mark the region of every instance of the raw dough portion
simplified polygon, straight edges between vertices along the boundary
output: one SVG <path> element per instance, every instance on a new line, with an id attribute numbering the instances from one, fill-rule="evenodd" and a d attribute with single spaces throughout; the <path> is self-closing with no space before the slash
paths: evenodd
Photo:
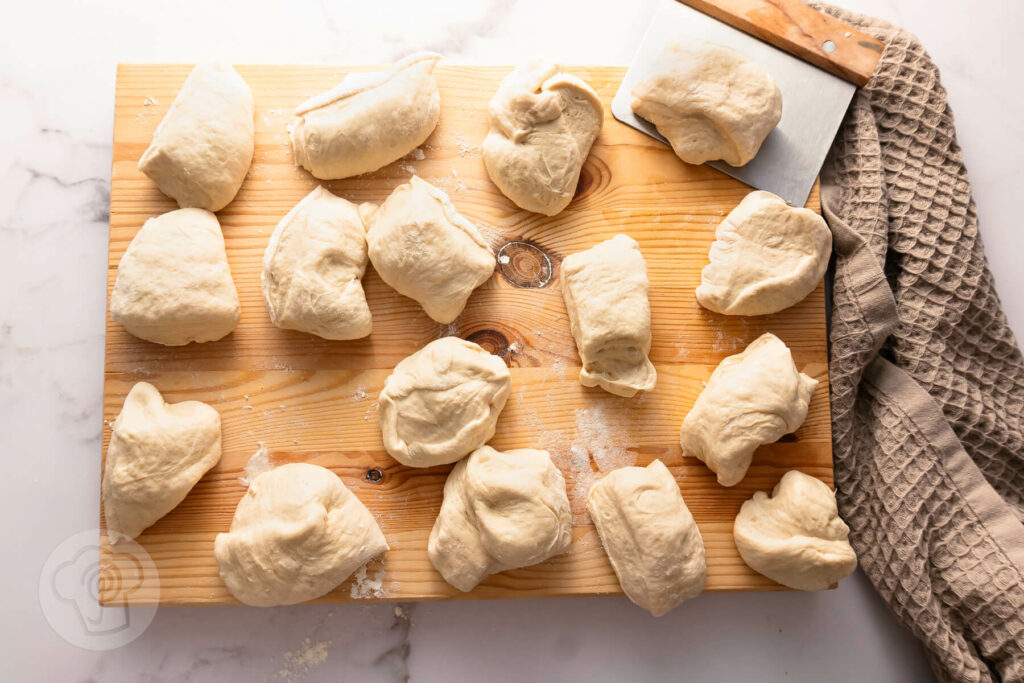
<path id="1" fill-rule="evenodd" d="M 551 216 L 558 214 L 569 204 L 575 193 L 581 169 L 601 128 L 603 117 L 603 106 L 598 96 L 589 85 L 577 77 L 560 71 L 560 67 L 542 59 L 517 68 L 505 77 L 489 105 L 489 132 L 482 143 L 483 156 L 488 173 L 502 193 L 523 209 Z"/>
<path id="2" fill-rule="evenodd" d="M 233 200 L 242 184 L 250 166 L 254 151 L 254 102 L 250 88 L 232 66 L 224 64 L 199 64 L 193 70 L 154 133 L 151 143 L 138 162 L 138 168 L 155 182 L 161 191 L 177 201 L 181 208 L 193 207 L 217 212 Z"/>
<path id="3" fill-rule="evenodd" d="M 368 336 L 372 330 L 372 319 L 361 282 L 368 260 L 365 231 L 357 206 L 319 186 L 292 209 L 278 224 L 271 237 L 263 258 L 262 289 L 272 322 L 283 329 L 293 329 L 334 340 L 349 340 Z"/>
<path id="4" fill-rule="evenodd" d="M 402 294 L 417 301 L 431 318 L 440 323 L 447 324 L 455 320 L 463 310 L 472 291 L 490 277 L 495 267 L 495 256 L 475 225 L 458 213 L 446 193 L 414 175 L 408 183 L 398 186 L 376 212 L 365 217 L 370 261 L 384 282 Z"/>
<path id="5" fill-rule="evenodd" d="M 113 425 L 105 463 L 102 491 L 107 534 L 112 543 L 116 543 L 124 538 L 132 539 L 176 507 L 207 471 L 217 464 L 221 456 L 221 420 L 217 411 L 209 405 L 196 401 L 167 404 L 155 386 L 140 381 L 132 387 Z"/>
<path id="6" fill-rule="evenodd" d="M 570 509 L 563 476 L 553 464 L 547 450 L 521 449 L 501 452 L 484 445 L 466 458 L 458 462 L 446 481 L 442 506 L 429 538 L 428 551 L 431 562 L 449 584 L 462 591 L 470 591 L 490 574 L 540 563 L 569 549 L 572 537 Z"/>
<path id="7" fill-rule="evenodd" d="M 511 383 L 510 372 L 502 359 L 488 352 L 476 344 L 456 337 L 446 337 L 430 343 L 398 364 L 379 395 L 378 407 L 384 444 L 389 454 L 405 466 L 430 467 L 454 462 L 481 446 L 494 436 L 498 416 L 506 403 Z"/>
<path id="8" fill-rule="evenodd" d="M 440 111 L 440 94 L 432 72 L 441 55 L 420 51 L 397 62 L 388 72 L 350 73 L 333 89 L 311 98 L 295 109 L 296 120 L 289 129 L 295 163 L 321 179 L 339 179 L 374 171 L 401 158 L 426 141 L 438 123 Z"/>
<path id="9" fill-rule="evenodd" d="M 216 215 L 202 209 L 188 208 L 173 211 L 147 220 L 128 246 L 118 265 L 116 280 L 110 301 L 111 318 L 132 334 L 148 341 L 170 346 L 218 340 L 232 332 L 240 319 L 240 305 L 227 260 L 222 232 Z"/>
<path id="10" fill-rule="evenodd" d="M 827 267 L 832 243 L 831 233 L 823 218 L 811 209 L 791 207 L 779 197 L 769 192 L 757 191 L 749 193 L 718 227 L 709 254 L 710 263 L 702 270 L 701 284 L 696 290 L 696 298 L 703 307 L 722 314 L 754 316 L 771 314 L 785 309 L 801 301 L 813 291 L 821 280 Z"/>
<path id="11" fill-rule="evenodd" d="M 789 348 L 773 334 L 765 333 L 753 342 L 741 353 L 725 358 L 717 367 L 682 424 L 681 443 L 683 454 L 697 457 L 716 473 L 719 484 L 732 487 L 745 476 L 755 450 L 758 446 L 774 442 L 785 434 L 793 432 L 805 421 L 810 399 L 818 381 L 797 371 Z"/>
<path id="12" fill-rule="evenodd" d="M 587 507 L 624 592 L 633 602 L 657 616 L 661 616 L 685 601 L 700 594 L 705 584 L 707 567 L 704 544 L 699 530 L 683 499 L 674 477 L 659 459 L 645 467 L 625 467 L 612 471 L 593 486 L 588 495 Z"/>
<path id="13" fill-rule="evenodd" d="M 782 96 L 774 80 L 763 67 L 735 50 L 707 42 L 689 42 L 669 45 L 652 68 L 649 76 L 635 85 L 632 92 L 632 109 L 636 114 L 653 123 L 683 161 L 694 164 L 720 159 L 733 166 L 743 166 L 754 158 L 764 140 L 782 117 Z"/>
<path id="14" fill-rule="evenodd" d="M 656 384 L 657 374 L 647 355 L 651 347 L 651 321 L 646 264 L 635 240 L 622 233 L 589 249 L 566 257 L 561 264 L 562 290 L 573 334 L 583 365 L 579 378 L 583 386 L 601 388 L 617 396 L 632 397 L 639 391 L 651 391 Z"/>
<path id="15" fill-rule="evenodd" d="M 770 497 L 761 490 L 743 504 L 734 524 L 734 538 L 740 554 L 746 564 L 756 571 L 788 587 L 800 590 L 824 590 L 854 571 L 857 565 L 857 558 L 848 541 L 849 528 L 839 516 L 834 492 L 820 480 L 792 469 L 783 476 Z"/>
<path id="16" fill-rule="evenodd" d="M 345 580 L 358 568 L 389 549 L 385 538 L 371 512 L 329 469 L 306 463 L 290 463 L 260 474 L 250 485 L 238 505 L 229 532 L 217 534 L 214 551 L 221 578 L 231 593 L 243 603 L 256 606 L 286 605 L 315 599 L 327 593 Z"/>

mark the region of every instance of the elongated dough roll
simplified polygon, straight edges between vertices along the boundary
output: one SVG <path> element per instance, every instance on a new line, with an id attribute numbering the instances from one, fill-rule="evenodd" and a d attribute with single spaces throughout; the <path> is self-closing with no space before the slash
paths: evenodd
<path id="1" fill-rule="evenodd" d="M 296 109 L 296 120 L 289 129 L 294 162 L 319 179 L 339 179 L 371 172 L 399 159 L 427 140 L 438 123 L 440 112 L 440 94 L 432 72 L 441 55 L 420 51 L 397 62 L 388 72 L 350 73 L 334 89 L 308 99 Z"/>
<path id="2" fill-rule="evenodd" d="M 639 391 L 651 391 L 656 383 L 657 373 L 648 356 L 651 346 L 651 322 L 646 265 L 636 240 L 620 234 L 589 249 L 566 257 L 561 264 L 562 290 L 573 334 L 583 365 L 579 378 L 582 385 L 589 387 L 599 386 L 610 393 L 630 398 Z"/>

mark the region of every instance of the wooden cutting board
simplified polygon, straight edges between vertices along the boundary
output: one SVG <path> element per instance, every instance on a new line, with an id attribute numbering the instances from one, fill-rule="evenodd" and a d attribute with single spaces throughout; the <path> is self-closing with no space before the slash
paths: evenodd
<path id="1" fill-rule="evenodd" d="M 797 306 L 771 317 L 728 318 L 700 309 L 693 296 L 717 224 L 751 189 L 713 170 L 684 164 L 666 147 L 614 120 L 607 111 L 603 129 L 584 168 L 575 200 L 554 219 L 519 210 L 488 180 L 478 145 L 486 133 L 486 105 L 509 67 L 442 66 L 435 71 L 442 93 L 441 124 L 420 151 L 367 176 L 325 183 L 330 190 L 353 201 L 380 201 L 414 173 L 448 191 L 458 210 L 478 224 L 500 257 L 495 275 L 473 294 L 463 315 L 449 327 L 432 322 L 413 301 L 397 295 L 369 268 L 364 283 L 375 325 L 371 337 L 342 343 L 273 327 L 260 292 L 261 259 L 274 225 L 318 183 L 292 163 L 286 128 L 298 103 L 335 85 L 351 68 L 332 66 L 239 66 L 256 99 L 256 149 L 251 171 L 237 197 L 219 216 L 243 314 L 235 333 L 220 341 L 171 349 L 136 339 L 107 319 L 103 450 L 127 392 L 136 381 L 151 381 L 171 403 L 193 398 L 213 405 L 223 417 L 223 457 L 178 507 L 138 538 L 159 571 L 159 585 L 104 581 L 100 593 L 104 603 L 222 604 L 235 602 L 219 579 L 212 546 L 217 533 L 227 531 L 244 488 L 238 481 L 252 454 L 264 443 L 274 463 L 312 462 L 332 469 L 376 515 L 392 550 L 368 567 L 368 576 L 383 581 L 376 600 L 579 596 L 621 592 L 585 509 L 586 490 L 604 470 L 659 458 L 674 472 L 708 548 L 708 592 L 774 590 L 782 587 L 746 568 L 734 547 L 730 529 L 741 503 L 758 490 L 769 490 L 792 467 L 832 483 L 826 336 L 823 286 Z M 383 450 L 374 400 L 396 362 L 445 334 L 471 339 L 504 358 L 513 373 L 511 394 L 491 446 L 547 448 L 566 477 L 573 513 L 574 541 L 570 552 L 539 565 L 495 575 L 466 595 L 445 584 L 425 554 L 428 535 L 441 504 L 443 484 L 451 466 L 415 470 L 397 464 Z M 747 477 L 737 486 L 723 489 L 701 462 L 680 456 L 679 425 L 717 363 L 768 330 L 790 345 L 798 368 L 820 380 L 805 423 L 798 432 L 757 450 Z M 653 333 L 652 359 L 660 374 L 655 392 L 624 400 L 578 384 L 579 364 L 560 291 L 559 266 L 562 258 L 620 232 L 638 240 L 649 270 Z M 114 285 L 117 263 L 145 219 L 176 208 L 135 165 L 191 68 L 187 66 L 121 65 L 117 80 L 110 213 L 109 291 Z M 608 108 L 624 67 L 574 67 L 598 91 Z M 319 601 L 350 601 L 353 579 Z M 111 551 L 103 535 L 103 560 L 115 568 L 127 559 Z M 819 209 L 816 190 L 807 205 Z"/>

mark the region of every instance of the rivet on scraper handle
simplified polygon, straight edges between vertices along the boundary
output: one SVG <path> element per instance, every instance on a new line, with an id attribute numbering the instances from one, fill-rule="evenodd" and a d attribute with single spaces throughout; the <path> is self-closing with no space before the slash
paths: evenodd
<path id="1" fill-rule="evenodd" d="M 752 35 L 859 86 L 866 84 L 874 72 L 885 46 L 883 43 L 856 29 L 797 0 L 679 0 L 684 3 L 736 28 Z"/>

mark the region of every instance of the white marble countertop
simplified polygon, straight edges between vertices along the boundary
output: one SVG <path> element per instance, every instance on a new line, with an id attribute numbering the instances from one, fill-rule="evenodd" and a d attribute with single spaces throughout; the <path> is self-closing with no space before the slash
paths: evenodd
<path id="1" fill-rule="evenodd" d="M 656 2 L 518 0 L 481 2 L 271 2 L 267 0 L 148 2 L 113 0 L 101 3 L 6 3 L 0 52 L 0 369 L 0 448 L 7 466 L 0 497 L 5 553 L 0 576 L 7 598 L 1 614 L 5 680 L 158 681 L 201 680 L 616 680 L 911 681 L 932 679 L 921 647 L 893 618 L 859 572 L 828 593 L 704 595 L 657 621 L 621 598 L 381 605 L 298 606 L 286 608 L 161 608 L 146 632 L 128 645 L 106 652 L 74 647 L 49 626 L 40 607 L 39 584 L 47 557 L 62 541 L 97 524 L 99 500 L 102 374 L 110 159 L 115 63 L 138 61 L 192 62 L 213 57 L 238 63 L 389 62 L 414 49 L 434 49 L 456 62 L 511 63 L 537 53 L 568 63 L 627 64 Z M 942 69 L 975 191 L 987 251 L 1012 326 L 1024 333 L 1024 272 L 1016 261 L 1024 248 L 1017 212 L 1017 184 L 1024 182 L 1024 98 L 1017 87 L 1024 61 L 1018 44 L 1024 4 L 987 0 L 846 0 L 847 6 L 892 20 L 918 33 Z"/>

